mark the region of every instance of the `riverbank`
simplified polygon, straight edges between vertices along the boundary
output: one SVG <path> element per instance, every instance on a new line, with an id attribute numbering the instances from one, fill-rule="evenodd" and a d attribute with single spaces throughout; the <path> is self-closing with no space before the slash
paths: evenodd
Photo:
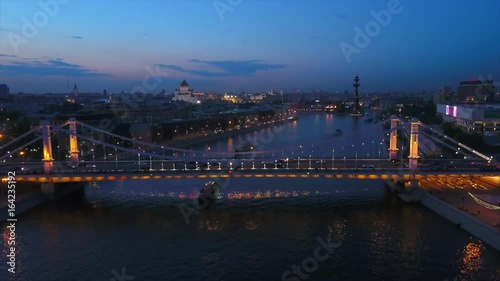
<path id="1" fill-rule="evenodd" d="M 460 228 L 463 229 L 492 247 L 500 252 L 500 230 L 499 226 L 500 220 L 497 211 L 485 208 L 476 203 L 471 197 L 463 193 L 458 193 L 455 191 L 445 191 L 443 192 L 425 192 L 421 202 L 425 206 L 434 212 L 445 218 Z"/>
<path id="2" fill-rule="evenodd" d="M 288 122 L 292 122 L 296 120 L 283 120 L 281 121 L 273 122 L 269 124 L 264 124 L 256 126 L 245 128 L 235 129 L 218 134 L 211 135 L 205 136 L 199 136 L 185 140 L 177 140 L 169 141 L 158 143 L 160 145 L 168 146 L 183 149 L 188 148 L 192 146 L 200 145 L 211 142 L 230 137 L 237 135 L 242 134 L 253 132 L 258 130 L 267 128 L 275 126 L 280 126 L 285 124 Z"/>
<path id="3" fill-rule="evenodd" d="M 16 196 L 15 205 L 15 211 L 16 219 L 20 215 L 48 201 L 47 197 L 40 191 L 34 191 L 29 193 L 20 195 L 21 196 Z M 0 205 L 0 223 L 5 222 L 9 218 L 8 213 L 7 196 L 1 196 L 2 201 Z"/>

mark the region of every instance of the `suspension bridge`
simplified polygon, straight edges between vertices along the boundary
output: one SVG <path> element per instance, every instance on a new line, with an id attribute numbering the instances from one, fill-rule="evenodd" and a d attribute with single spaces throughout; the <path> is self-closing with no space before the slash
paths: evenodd
<path id="1" fill-rule="evenodd" d="M 443 177 L 498 176 L 498 164 L 493 158 L 471 148 L 414 119 L 407 123 L 395 115 L 384 122 L 390 122 L 391 128 L 387 131 L 388 139 L 388 158 L 356 158 L 315 157 L 276 158 L 275 155 L 290 155 L 289 151 L 277 151 L 267 150 L 244 152 L 224 152 L 196 151 L 151 143 L 108 132 L 72 118 L 59 125 L 53 125 L 46 121 L 0 147 L 2 154 L 0 161 L 4 162 L 3 170 L 16 170 L 16 180 L 37 183 L 66 183 L 99 181 L 229 177 L 278 178 L 313 178 L 324 177 L 334 179 L 344 178 L 359 179 L 421 179 L 427 177 Z M 463 156 L 463 159 L 420 159 L 419 143 L 423 137 L 428 146 L 438 144 Z M 22 161 L 22 168 L 12 158 L 25 148 L 38 142 L 42 142 L 42 159 L 38 160 Z M 64 134 L 69 142 L 67 156 L 55 161 L 52 139 L 55 134 Z M 399 138 L 408 140 L 408 157 L 402 157 L 405 151 L 403 142 L 398 148 L 398 133 L 402 134 Z M 20 145 L 21 141 L 30 136 L 34 138 Z M 102 156 L 95 157 L 98 150 L 103 152 Z"/>

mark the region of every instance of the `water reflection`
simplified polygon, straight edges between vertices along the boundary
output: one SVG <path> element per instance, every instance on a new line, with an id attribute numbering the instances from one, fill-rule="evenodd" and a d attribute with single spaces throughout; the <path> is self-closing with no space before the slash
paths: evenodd
<path id="1" fill-rule="evenodd" d="M 223 229 L 224 228 L 220 227 L 220 223 L 219 221 L 203 220 L 205 221 L 200 220 L 198 223 L 198 229 L 201 230 L 205 230 L 211 232 L 223 230 Z"/>
<path id="2" fill-rule="evenodd" d="M 347 116 L 336 116 L 329 114 L 312 114 L 304 115 L 297 121 L 278 126 L 264 128 L 256 131 L 238 135 L 196 146 L 195 150 L 203 150 L 214 155 L 216 151 L 221 152 L 234 152 L 234 147 L 246 143 L 251 143 L 257 146 L 257 151 L 253 154 L 254 158 L 271 157 L 271 152 L 276 158 L 280 153 L 282 158 L 291 157 L 303 157 L 307 156 L 318 157 L 332 156 L 332 149 L 336 150 L 336 157 L 354 157 L 356 153 L 362 158 L 370 156 L 371 158 L 386 157 L 387 149 L 385 143 L 380 144 L 384 136 L 383 128 L 380 124 L 368 123 L 361 120 Z M 341 129 L 343 134 L 337 137 L 336 129 Z M 355 149 L 349 149 L 354 144 Z"/>
<path id="3" fill-rule="evenodd" d="M 461 254 L 462 256 L 462 264 L 460 270 L 460 275 L 469 278 L 477 275 L 479 271 L 483 268 L 483 261 L 480 253 L 484 250 L 483 246 L 475 242 L 469 242 L 464 248 Z"/>

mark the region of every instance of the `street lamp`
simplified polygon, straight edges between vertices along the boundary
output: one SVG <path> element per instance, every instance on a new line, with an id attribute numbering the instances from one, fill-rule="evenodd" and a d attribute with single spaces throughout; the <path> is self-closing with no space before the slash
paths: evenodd
<path id="1" fill-rule="evenodd" d="M 298 160 L 298 169 L 300 169 L 300 158 L 299 156 L 297 162 Z"/>
<path id="2" fill-rule="evenodd" d="M 332 171 L 334 168 L 334 154 L 335 150 L 333 148 L 332 153 Z"/>
<path id="3" fill-rule="evenodd" d="M 356 161 L 355 162 L 355 166 L 357 170 L 357 166 L 358 160 L 357 162 L 358 158 L 358 155 L 356 151 L 355 155 Z"/>
<path id="4" fill-rule="evenodd" d="M 311 169 L 311 157 L 312 157 L 310 153 L 309 158 L 309 169 Z"/>
<path id="5" fill-rule="evenodd" d="M 381 151 L 382 143 L 381 141 L 379 148 L 379 158 L 381 158 Z"/>
<path id="6" fill-rule="evenodd" d="M 372 157 L 374 157 L 374 141 L 372 141 Z"/>
<path id="7" fill-rule="evenodd" d="M 118 159 L 117 150 L 115 147 L 115 169 L 118 170 Z"/>

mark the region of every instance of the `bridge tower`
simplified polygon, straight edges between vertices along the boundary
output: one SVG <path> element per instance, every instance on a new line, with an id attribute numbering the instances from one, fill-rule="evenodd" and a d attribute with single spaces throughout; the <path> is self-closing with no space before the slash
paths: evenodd
<path id="1" fill-rule="evenodd" d="M 75 118 L 70 118 L 68 124 L 69 122 L 70 138 L 70 161 L 72 165 L 77 165 L 79 160 L 78 157 L 78 146 L 76 132 L 76 122 Z"/>
<path id="2" fill-rule="evenodd" d="M 397 144 L 397 128 L 399 123 L 399 119 L 396 115 L 392 115 L 391 118 L 391 130 L 390 134 L 389 155 L 389 160 L 393 159 L 397 159 L 397 153 L 398 149 Z"/>
<path id="3" fill-rule="evenodd" d="M 410 143 L 409 165 L 409 169 L 414 171 L 417 170 L 418 166 L 418 160 L 419 156 L 418 151 L 418 128 L 420 124 L 419 120 L 416 118 L 412 118 L 411 122 Z"/>
<path id="4" fill-rule="evenodd" d="M 43 145 L 43 157 L 42 161 L 44 165 L 44 172 L 45 174 L 49 174 L 53 172 L 54 165 L 53 161 L 52 148 L 51 140 L 50 125 L 49 121 L 43 121 L 41 131 L 42 129 Z"/>

